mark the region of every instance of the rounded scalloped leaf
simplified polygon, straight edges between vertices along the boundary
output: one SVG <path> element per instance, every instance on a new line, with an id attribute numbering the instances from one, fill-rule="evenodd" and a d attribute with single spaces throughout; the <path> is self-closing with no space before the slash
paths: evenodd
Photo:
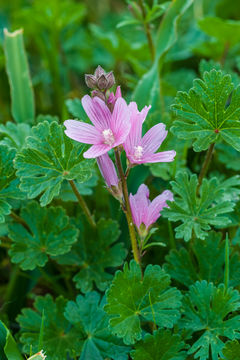
<path id="1" fill-rule="evenodd" d="M 27 192 L 27 196 L 31 199 L 36 197 L 41 194 L 40 200 L 40 204 L 44 206 L 50 203 L 55 196 L 59 195 L 63 180 L 78 180 L 78 182 L 83 182 L 89 179 L 91 175 L 91 169 L 94 163 L 94 160 L 83 159 L 82 153 L 84 148 L 84 145 L 69 139 L 64 133 L 63 127 L 55 121 L 50 122 L 44 121 L 32 128 L 32 135 L 27 138 L 26 143 L 26 147 L 21 150 L 16 157 L 15 166 L 17 170 L 17 174 L 20 178 L 21 183 L 20 190 Z"/>
<path id="2" fill-rule="evenodd" d="M 232 339 L 239 338 L 240 334 L 240 315 L 237 315 L 237 312 L 240 308 L 240 295 L 238 291 L 231 288 L 226 289 L 222 283 L 217 287 L 206 281 L 201 282 L 197 282 L 191 286 L 189 291 L 183 299 L 183 318 L 180 322 L 180 327 L 182 327 L 193 332 L 195 341 L 189 350 L 187 354 L 194 354 L 194 358 L 204 360 L 209 359 L 209 351 L 211 351 L 212 360 L 218 360 L 221 355 L 224 344 L 222 340 L 223 338 Z"/>
<path id="3" fill-rule="evenodd" d="M 166 257 L 166 263 L 164 264 L 164 268 L 171 278 L 188 287 L 193 284 L 198 280 L 206 280 L 212 282 L 217 285 L 223 282 L 224 277 L 225 257 L 225 241 L 221 241 L 222 233 L 211 231 L 208 235 L 205 240 L 195 238 L 192 244 L 192 250 L 195 260 L 194 262 L 187 250 L 183 247 L 179 250 L 172 250 Z M 230 269 L 229 280 L 230 286 L 236 286 L 240 283 L 239 272 L 239 258 L 237 253 L 233 252 L 230 257 L 229 263 Z"/>
<path id="4" fill-rule="evenodd" d="M 96 232 L 85 226 L 79 237 L 77 242 L 73 247 L 70 253 L 68 254 L 57 257 L 56 260 L 59 264 L 66 265 L 73 265 L 80 269 L 73 278 L 77 287 L 84 293 L 92 290 L 95 284 L 99 290 L 104 291 L 111 281 L 113 276 L 107 269 L 116 267 L 122 265 L 127 254 L 127 250 L 124 247 L 123 243 L 116 242 L 120 234 L 119 226 L 117 222 L 111 219 L 102 219 L 97 222 Z M 76 224 L 78 229 L 81 225 Z"/>
<path id="5" fill-rule="evenodd" d="M 224 360 L 240 360 L 240 343 L 236 340 L 232 340 L 234 341 L 228 341 L 225 345 L 222 351 L 224 358 Z"/>
<path id="6" fill-rule="evenodd" d="M 81 336 L 81 331 L 70 324 L 68 320 L 64 316 L 64 309 L 68 301 L 61 296 L 54 301 L 51 295 L 49 294 L 43 297 L 41 296 L 37 297 L 34 303 L 34 309 L 28 308 L 22 309 L 22 313 L 18 315 L 17 320 L 20 325 L 20 340 L 23 345 L 23 351 L 28 354 L 32 346 L 32 352 L 35 353 L 38 351 L 39 339 L 42 324 L 43 322 L 42 341 L 42 346 L 48 358 L 52 360 L 58 360 L 67 359 L 69 354 L 72 357 L 81 354 L 82 343 L 78 340 Z"/>
<path id="7" fill-rule="evenodd" d="M 176 289 L 170 287 L 170 278 L 160 266 L 156 265 L 148 265 L 144 272 L 143 279 L 140 267 L 133 259 L 129 265 L 125 263 L 123 271 L 117 271 L 112 283 L 107 293 L 107 304 L 104 310 L 111 316 L 110 323 L 113 333 L 122 338 L 125 344 L 133 344 L 136 340 L 140 340 L 142 336 L 141 324 L 140 320 L 151 321 L 162 327 L 172 328 L 180 317 L 179 308 L 181 304 L 181 293 Z"/>
<path id="8" fill-rule="evenodd" d="M 48 256 L 55 256 L 64 254 L 70 251 L 72 244 L 77 241 L 78 231 L 74 226 L 69 224 L 69 218 L 63 208 L 59 207 L 42 208 L 37 202 L 32 201 L 25 207 L 21 209 L 21 216 L 27 223 L 31 231 L 31 233 L 24 227 L 21 224 L 15 223 L 10 224 L 9 229 L 9 236 L 12 241 L 12 245 L 9 251 L 12 262 L 19 264 L 23 270 L 32 270 L 38 266 L 43 267 L 48 260 Z"/>
<path id="9" fill-rule="evenodd" d="M 0 145 L 0 223 L 5 222 L 5 216 L 10 214 L 12 206 L 9 202 L 9 199 L 25 199 L 25 194 L 20 191 L 19 186 L 19 181 L 15 175 L 15 170 L 13 166 L 14 158 L 15 160 L 16 150 L 12 149 L 5 145 Z"/>
<path id="10" fill-rule="evenodd" d="M 135 345 L 135 349 L 131 353 L 133 360 L 168 360 L 172 359 L 177 360 L 182 360 L 186 359 L 186 353 L 184 350 L 186 349 L 186 345 L 181 339 L 180 335 L 174 335 L 170 332 L 172 331 L 160 329 L 153 332 L 153 335 L 149 334 L 145 335 L 144 339 Z"/>
<path id="11" fill-rule="evenodd" d="M 115 360 L 124 360 L 128 359 L 129 348 L 123 345 L 122 341 L 111 334 L 111 332 L 108 326 L 109 317 L 103 309 L 105 298 L 101 302 L 100 295 L 96 292 L 91 292 L 83 296 L 77 296 L 76 301 L 68 301 L 65 311 L 65 316 L 69 321 L 71 323 L 81 329 L 82 335 L 81 339 L 82 343 L 82 351 L 80 359 L 82 360 L 89 359 L 105 360 L 107 357 Z"/>
<path id="12" fill-rule="evenodd" d="M 15 149 L 18 150 L 22 148 L 25 142 L 26 138 L 30 135 L 31 131 L 31 127 L 27 124 L 24 123 L 16 124 L 12 122 L 8 122 L 5 124 L 0 124 L 0 136 L 4 138 L 0 141 L 0 144 L 3 144 Z"/>

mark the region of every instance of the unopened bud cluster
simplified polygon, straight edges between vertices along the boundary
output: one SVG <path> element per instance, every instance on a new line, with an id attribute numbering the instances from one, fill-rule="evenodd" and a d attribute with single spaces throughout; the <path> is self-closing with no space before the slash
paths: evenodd
<path id="1" fill-rule="evenodd" d="M 98 90 L 103 91 L 105 91 L 111 88 L 115 83 L 115 79 L 112 71 L 106 73 L 104 69 L 99 65 L 96 69 L 94 73 L 94 75 L 90 74 L 85 74 L 85 79 L 86 85 L 90 88 L 95 90 L 95 94 L 92 95 L 94 96 L 98 96 Z"/>

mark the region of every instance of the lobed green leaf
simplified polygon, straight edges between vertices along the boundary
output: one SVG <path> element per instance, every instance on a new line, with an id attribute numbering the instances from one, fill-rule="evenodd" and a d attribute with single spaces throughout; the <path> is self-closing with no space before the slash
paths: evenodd
<path id="1" fill-rule="evenodd" d="M 24 193 L 21 192 L 19 188 L 19 181 L 15 175 L 15 170 L 13 164 L 15 159 L 16 151 L 12 149 L 5 145 L 0 145 L 0 223 L 3 223 L 5 220 L 5 216 L 10 214 L 12 206 L 9 201 L 11 199 L 24 199 L 25 197 Z"/>
<path id="2" fill-rule="evenodd" d="M 57 207 L 41 208 L 37 202 L 33 201 L 28 203 L 25 207 L 21 209 L 21 216 L 27 223 L 31 231 L 31 233 L 22 225 L 18 223 L 13 223 L 9 225 L 9 236 L 13 243 L 9 252 L 12 262 L 19 264 L 23 270 L 32 270 L 39 266 L 42 267 L 48 262 L 48 256 L 53 257 L 69 252 L 73 243 L 77 241 L 78 230 L 74 226 L 69 224 L 69 219 L 62 207 Z"/>
<path id="3" fill-rule="evenodd" d="M 214 69 L 203 74 L 203 80 L 199 79 L 194 80 L 193 86 L 188 93 L 179 91 L 172 108 L 176 113 L 178 118 L 174 123 L 171 129 L 173 133 L 181 139 L 193 139 L 193 149 L 198 152 L 207 149 L 210 144 L 222 140 L 229 144 L 237 150 L 240 151 L 240 99 L 240 86 L 234 88 L 230 75 L 224 75 L 222 71 L 218 71 Z"/>
<path id="4" fill-rule="evenodd" d="M 125 263 L 123 271 L 118 271 L 113 280 L 112 284 L 107 292 L 107 304 L 104 310 L 111 316 L 110 323 L 113 333 L 122 338 L 125 344 L 132 344 L 137 340 L 142 339 L 141 319 L 154 322 L 157 326 L 172 328 L 179 318 L 180 314 L 178 309 L 181 303 L 181 293 L 176 289 L 170 287 L 170 278 L 160 266 L 156 265 L 148 265 L 142 278 L 140 266 L 136 262 L 132 260 L 129 265 Z"/>
<path id="5" fill-rule="evenodd" d="M 103 360 L 110 358 L 114 360 L 124 360 L 128 359 L 129 348 L 123 345 L 121 340 L 112 335 L 110 330 L 108 327 L 109 316 L 104 312 L 103 307 L 105 302 L 104 299 L 100 302 L 100 295 L 95 292 L 90 292 L 85 295 L 85 297 L 80 295 L 76 297 L 76 302 L 72 301 L 68 301 L 65 311 L 65 316 L 69 321 L 72 324 L 79 329 L 79 337 L 75 340 L 81 343 L 81 355 L 79 359 L 80 360 L 90 359 Z"/>
<path id="6" fill-rule="evenodd" d="M 198 280 L 207 280 L 208 282 L 212 282 L 217 285 L 223 282 L 224 278 L 225 254 L 225 244 L 223 240 L 221 242 L 222 234 L 211 231 L 204 240 L 198 239 L 194 239 L 192 246 L 192 250 L 195 262 L 187 250 L 183 247 L 179 250 L 172 250 L 166 257 L 167 262 L 164 266 L 164 268 L 171 277 L 187 287 L 194 284 Z M 238 254 L 234 252 L 230 258 L 230 285 L 234 286 L 238 285 L 240 281 L 239 270 L 239 258 Z"/>
<path id="7" fill-rule="evenodd" d="M 205 281 L 201 281 L 190 287 L 188 294 L 187 293 L 183 300 L 183 318 L 181 322 L 181 326 L 192 331 L 195 335 L 195 341 L 189 350 L 188 354 L 194 354 L 194 358 L 202 360 L 207 360 L 209 357 L 209 349 L 210 349 L 212 360 L 218 360 L 222 354 L 222 350 L 224 346 L 223 337 L 231 340 L 240 337 L 240 316 L 235 313 L 240 309 L 240 295 L 238 291 L 231 288 L 226 289 L 222 283 L 216 288 L 212 283 L 208 283 Z"/>
<path id="8" fill-rule="evenodd" d="M 81 232 L 77 242 L 73 247 L 70 253 L 57 257 L 56 259 L 59 264 L 66 265 L 72 265 L 81 269 L 74 275 L 73 279 L 76 283 L 76 287 L 84 293 L 92 290 L 95 283 L 99 290 L 104 291 L 109 284 L 113 277 L 113 276 L 107 269 L 112 268 L 122 265 L 127 253 L 127 252 L 122 243 L 116 243 L 120 233 L 119 227 L 117 222 L 110 219 L 101 219 L 97 222 L 96 233 L 91 229 Z M 77 227 L 81 227 L 78 224 Z"/>
<path id="9" fill-rule="evenodd" d="M 236 340 L 232 340 L 234 341 L 228 341 L 225 345 L 222 351 L 223 355 L 225 360 L 240 360 L 240 343 Z"/>
<path id="10" fill-rule="evenodd" d="M 135 345 L 135 350 L 131 352 L 131 355 L 134 360 L 171 360 L 169 359 L 176 360 L 182 360 L 186 359 L 186 354 L 185 350 L 186 346 L 179 335 L 172 335 L 170 331 L 168 330 L 159 329 L 154 331 L 152 336 L 150 333 L 145 335 L 144 339 Z"/>
<path id="11" fill-rule="evenodd" d="M 20 188 L 22 191 L 27 192 L 27 196 L 31 199 L 41 195 L 40 200 L 41 207 L 50 203 L 54 197 L 59 195 L 62 184 L 64 180 L 72 180 L 76 179 L 79 182 L 83 182 L 89 179 L 91 175 L 91 169 L 95 161 L 83 159 L 82 153 L 84 148 L 82 144 L 70 140 L 64 133 L 63 127 L 54 121 L 50 123 L 45 121 L 32 128 L 32 136 L 27 138 L 27 145 L 17 155 L 15 163 L 17 174 L 20 178 L 21 183 Z"/>
<path id="12" fill-rule="evenodd" d="M 223 215 L 232 211 L 239 196 L 240 177 L 233 177 L 221 183 L 215 176 L 209 180 L 205 179 L 204 178 L 200 190 L 200 196 L 196 196 L 197 190 L 198 180 L 195 174 L 189 176 L 187 172 L 181 171 L 176 176 L 176 181 L 171 182 L 172 188 L 175 194 L 174 198 L 174 202 L 169 202 L 169 208 L 165 208 L 162 213 L 165 216 L 172 221 L 181 221 L 182 224 L 175 228 L 177 238 L 184 238 L 185 241 L 189 241 L 194 233 L 197 238 L 204 239 L 207 235 L 207 231 L 211 229 L 211 226 L 226 227 L 231 221 L 229 218 Z"/>
<path id="13" fill-rule="evenodd" d="M 43 297 L 38 295 L 34 303 L 34 309 L 26 308 L 22 309 L 22 314 L 18 315 L 17 320 L 21 326 L 20 335 L 21 333 L 20 340 L 23 344 L 23 349 L 28 355 L 31 347 L 34 354 L 38 352 L 39 337 L 42 321 L 42 315 L 44 311 L 44 327 L 42 343 L 48 358 L 52 360 L 59 360 L 66 359 L 69 355 L 73 357 L 81 354 L 82 342 L 77 340 L 82 337 L 80 329 L 70 325 L 72 324 L 64 317 L 64 312 L 67 302 L 68 301 L 61 296 L 59 296 L 55 302 L 50 294 Z"/>

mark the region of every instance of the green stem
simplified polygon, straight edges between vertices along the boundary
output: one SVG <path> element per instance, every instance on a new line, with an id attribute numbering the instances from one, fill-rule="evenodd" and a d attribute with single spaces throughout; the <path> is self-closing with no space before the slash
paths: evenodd
<path id="1" fill-rule="evenodd" d="M 171 249 L 176 249 L 176 246 L 175 239 L 173 231 L 171 222 L 168 219 L 168 223 L 169 237 L 169 241 Z"/>
<path id="2" fill-rule="evenodd" d="M 224 66 L 228 53 L 230 46 L 229 42 L 227 42 L 224 44 L 224 48 L 223 53 L 220 58 L 219 61 L 222 67 Z"/>
<path id="3" fill-rule="evenodd" d="M 226 234 L 225 251 L 225 262 L 224 279 L 225 291 L 227 291 L 229 284 L 229 245 L 228 234 Z"/>
<path id="4" fill-rule="evenodd" d="M 69 295 L 67 291 L 59 284 L 58 283 L 55 279 L 48 275 L 48 273 L 42 268 L 39 267 L 39 270 L 44 280 L 46 280 L 47 283 L 51 284 L 52 289 L 58 294 L 62 295 L 66 297 L 70 296 Z"/>
<path id="5" fill-rule="evenodd" d="M 0 247 L 8 249 L 12 248 L 11 247 L 11 239 L 10 239 L 6 236 L 0 236 Z"/>
<path id="6" fill-rule="evenodd" d="M 143 0 L 139 0 L 139 4 L 141 9 L 144 21 L 143 26 L 144 24 L 144 28 L 146 35 L 150 52 L 152 61 L 154 61 L 155 55 L 155 49 L 154 45 L 150 28 L 149 24 L 146 21 L 145 23 L 146 15 L 146 11 L 144 5 Z"/>
<path id="7" fill-rule="evenodd" d="M 198 195 L 200 187 L 209 167 L 212 157 L 215 144 L 216 143 L 212 143 L 208 149 L 205 159 L 200 172 L 198 180 L 197 193 Z"/>
<path id="8" fill-rule="evenodd" d="M 161 108 L 161 113 L 164 114 L 165 112 L 165 103 L 163 91 L 162 81 L 161 77 L 162 71 L 162 59 L 160 59 L 160 61 L 158 65 L 158 74 L 159 88 L 159 92 Z"/>
<path id="9" fill-rule="evenodd" d="M 122 186 L 124 201 L 125 208 L 124 208 L 129 230 L 130 237 L 132 249 L 135 261 L 140 265 L 141 261 L 141 259 L 138 247 L 135 230 L 131 211 L 129 200 L 127 185 L 126 179 L 122 166 L 119 150 L 115 148 L 115 153 L 116 163 L 118 170 Z"/>
<path id="10" fill-rule="evenodd" d="M 7 307 L 6 311 L 7 313 L 8 305 L 11 303 L 12 295 L 14 292 L 14 290 L 20 275 L 20 270 L 18 266 L 14 266 L 11 271 L 11 274 L 10 279 L 8 283 L 7 289 L 4 295 L 4 303 L 5 303 Z"/>
<path id="11" fill-rule="evenodd" d="M 96 224 L 85 201 L 79 192 L 73 180 L 69 180 L 69 182 L 71 186 L 73 191 L 76 196 L 81 207 L 90 225 L 94 228 L 96 227 Z"/>
<path id="12" fill-rule="evenodd" d="M 25 221 L 25 220 L 20 217 L 20 216 L 15 213 L 16 212 L 11 211 L 10 215 L 14 220 L 20 224 L 28 231 L 32 234 L 32 232 L 28 225 Z"/>

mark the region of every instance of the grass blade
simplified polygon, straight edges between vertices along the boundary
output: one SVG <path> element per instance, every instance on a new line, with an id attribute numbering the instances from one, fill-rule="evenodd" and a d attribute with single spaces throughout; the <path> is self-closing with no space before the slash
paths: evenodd
<path id="1" fill-rule="evenodd" d="M 11 33 L 6 29 L 4 29 L 4 49 L 6 60 L 6 69 L 9 80 L 11 92 L 11 107 L 12 115 L 14 119 L 17 123 L 28 123 L 32 124 L 34 122 L 35 112 L 34 98 L 31 80 L 29 70 L 26 53 L 25 52 L 23 38 L 23 30 L 21 29 Z"/>

